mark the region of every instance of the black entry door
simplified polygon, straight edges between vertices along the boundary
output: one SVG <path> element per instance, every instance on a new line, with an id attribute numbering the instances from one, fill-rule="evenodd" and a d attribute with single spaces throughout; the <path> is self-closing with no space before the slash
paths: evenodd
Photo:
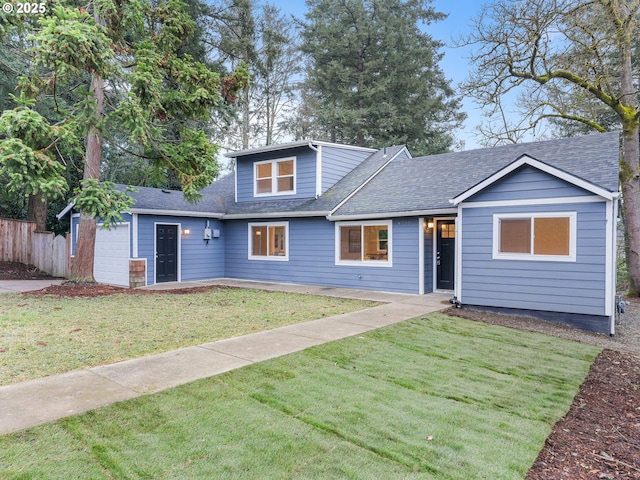
<path id="1" fill-rule="evenodd" d="M 164 282 L 177 281 L 177 258 L 178 236 L 178 225 L 170 225 L 156 224 L 156 282 Z"/>
<path id="2" fill-rule="evenodd" d="M 454 290 L 455 256 L 455 241 L 456 233 L 454 220 L 443 220 L 437 222 L 436 249 L 436 288 L 443 290 Z"/>

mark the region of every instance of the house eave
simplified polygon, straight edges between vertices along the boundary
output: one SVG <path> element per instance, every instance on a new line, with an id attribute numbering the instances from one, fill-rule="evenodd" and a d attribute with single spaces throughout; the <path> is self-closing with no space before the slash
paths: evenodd
<path id="1" fill-rule="evenodd" d="M 217 212 L 199 212 L 184 210 L 151 209 L 145 208 L 133 208 L 129 213 L 152 215 L 174 216 L 187 217 L 209 218 L 222 219 L 224 214 Z"/>
<path id="2" fill-rule="evenodd" d="M 222 217 L 225 220 L 234 220 L 257 219 L 287 218 L 321 217 L 325 217 L 330 213 L 327 211 L 293 211 L 291 212 L 277 212 L 255 213 L 227 214 Z"/>
<path id="3" fill-rule="evenodd" d="M 322 141 L 308 140 L 302 140 L 304 141 L 299 141 L 275 145 L 270 145 L 226 153 L 222 155 L 227 158 L 235 158 L 243 156 L 269 152 L 289 149 L 310 146 L 330 146 L 373 153 L 378 150 L 372 148 L 340 144 Z"/>
<path id="4" fill-rule="evenodd" d="M 385 212 L 362 214 L 336 215 L 331 215 L 326 218 L 330 221 L 347 221 L 358 220 L 381 219 L 404 217 L 410 217 L 433 216 L 457 214 L 458 210 L 457 208 L 444 208 L 440 209 L 432 209 L 392 212 Z"/>
<path id="5" fill-rule="evenodd" d="M 523 155 L 517 159 L 496 172 L 482 181 L 453 198 L 448 201 L 454 205 L 457 205 L 488 187 L 492 184 L 524 165 L 528 165 L 586 190 L 607 200 L 613 200 L 615 197 L 615 193 L 576 176 L 533 158 L 527 155 Z"/>

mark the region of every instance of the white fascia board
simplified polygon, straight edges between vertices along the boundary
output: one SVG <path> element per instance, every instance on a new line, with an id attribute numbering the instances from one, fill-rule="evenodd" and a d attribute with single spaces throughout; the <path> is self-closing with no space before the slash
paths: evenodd
<path id="1" fill-rule="evenodd" d="M 403 217 L 428 216 L 449 215 L 458 213 L 458 208 L 449 208 L 447 209 L 423 210 L 395 212 L 385 212 L 365 214 L 339 215 L 331 215 L 327 217 L 328 220 L 333 221 L 347 221 L 356 220 L 379 219 L 383 219 Z"/>
<path id="2" fill-rule="evenodd" d="M 64 216 L 71 210 L 74 208 L 75 204 L 75 200 L 74 200 L 66 206 L 61 212 L 56 215 L 56 218 L 59 220 Z"/>
<path id="3" fill-rule="evenodd" d="M 594 184 L 554 167 L 548 164 L 534 159 L 524 154 L 523 156 L 498 171 L 489 177 L 457 196 L 449 200 L 453 205 L 457 205 L 472 196 L 524 165 L 528 165 L 588 191 L 609 200 L 613 200 L 613 192 L 597 186 Z"/>
<path id="4" fill-rule="evenodd" d="M 258 219 L 281 218 L 293 218 L 316 217 L 325 217 L 330 213 L 326 211 L 294 211 L 292 212 L 279 212 L 257 213 L 233 214 L 228 214 L 223 216 L 222 219 L 227 220 Z"/>
<path id="5" fill-rule="evenodd" d="M 160 215 L 167 216 L 193 217 L 212 218 L 219 219 L 223 218 L 223 213 L 206 212 L 186 211 L 172 210 L 154 209 L 134 208 L 128 213 L 135 214 Z"/>
<path id="6" fill-rule="evenodd" d="M 347 145 L 322 141 L 306 140 L 301 141 L 292 142 L 281 144 L 277 144 L 254 148 L 231 152 L 223 154 L 224 157 L 231 158 L 262 153 L 301 147 L 308 146 L 319 146 L 321 145 L 368 152 L 374 153 L 378 149 Z"/>

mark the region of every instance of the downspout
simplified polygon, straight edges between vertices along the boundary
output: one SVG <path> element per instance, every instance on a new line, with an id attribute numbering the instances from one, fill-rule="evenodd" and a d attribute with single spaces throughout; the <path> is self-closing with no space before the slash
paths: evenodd
<path id="1" fill-rule="evenodd" d="M 322 193 L 322 146 L 315 147 L 312 142 L 308 142 L 308 147 L 312 150 L 316 152 L 316 187 L 315 198 L 318 198 Z"/>
<path id="2" fill-rule="evenodd" d="M 610 319 L 610 336 L 615 336 L 615 325 L 616 311 L 618 307 L 616 300 L 615 302 L 617 289 L 617 238 L 619 207 L 619 193 L 614 193 L 612 201 L 612 210 L 611 233 L 612 243 L 610 253 L 612 259 L 611 284 L 611 290 L 608 294 L 612 304 L 612 309 Z"/>

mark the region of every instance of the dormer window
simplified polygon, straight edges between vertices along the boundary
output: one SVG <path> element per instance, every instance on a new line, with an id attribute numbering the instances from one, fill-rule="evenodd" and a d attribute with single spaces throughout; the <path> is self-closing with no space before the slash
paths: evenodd
<path id="1" fill-rule="evenodd" d="M 282 159 L 258 162 L 255 163 L 254 188 L 254 196 L 260 196 L 291 194 L 295 194 L 295 169 L 296 161 L 295 157 Z"/>

